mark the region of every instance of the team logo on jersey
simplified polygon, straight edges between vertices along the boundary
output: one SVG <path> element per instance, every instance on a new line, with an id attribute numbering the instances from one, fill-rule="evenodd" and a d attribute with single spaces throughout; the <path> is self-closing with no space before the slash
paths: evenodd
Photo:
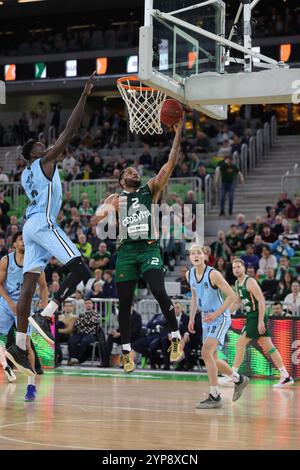
<path id="1" fill-rule="evenodd" d="M 208 283 L 206 281 L 204 284 L 204 288 L 207 289 L 208 287 Z"/>

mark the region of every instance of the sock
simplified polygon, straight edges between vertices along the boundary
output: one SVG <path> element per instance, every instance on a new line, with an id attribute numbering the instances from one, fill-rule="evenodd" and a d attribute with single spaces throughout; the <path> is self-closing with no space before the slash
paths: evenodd
<path id="1" fill-rule="evenodd" d="M 4 370 L 7 366 L 8 366 L 4 352 L 4 351 L 0 345 L 0 362 Z"/>
<path id="2" fill-rule="evenodd" d="M 45 308 L 40 314 L 45 317 L 49 317 L 51 318 L 53 314 L 58 308 L 58 304 L 56 302 L 52 301 L 50 301 L 48 305 Z"/>
<path id="3" fill-rule="evenodd" d="M 33 376 L 28 376 L 28 385 L 35 385 L 35 377 Z"/>
<path id="4" fill-rule="evenodd" d="M 283 367 L 279 368 L 279 369 L 281 376 L 282 377 L 287 378 L 285 377 L 289 377 L 289 374 L 284 365 Z"/>
<path id="5" fill-rule="evenodd" d="M 181 340 L 181 336 L 179 330 L 175 331 L 172 331 L 171 334 L 172 341 L 173 339 L 177 339 Z"/>
<path id="6" fill-rule="evenodd" d="M 214 398 L 218 398 L 219 394 L 220 395 L 218 386 L 211 386 L 210 389 L 210 393 Z"/>
<path id="7" fill-rule="evenodd" d="M 18 332 L 16 334 L 16 345 L 23 350 L 26 350 L 26 333 Z"/>
<path id="8" fill-rule="evenodd" d="M 231 375 L 230 376 L 230 377 L 234 383 L 235 383 L 239 382 L 240 378 L 240 375 L 237 373 L 236 368 L 232 368 L 232 372 L 233 371 Z"/>
<path id="9" fill-rule="evenodd" d="M 131 347 L 130 343 L 126 343 L 128 344 L 122 344 L 122 350 L 127 352 L 131 352 Z"/>

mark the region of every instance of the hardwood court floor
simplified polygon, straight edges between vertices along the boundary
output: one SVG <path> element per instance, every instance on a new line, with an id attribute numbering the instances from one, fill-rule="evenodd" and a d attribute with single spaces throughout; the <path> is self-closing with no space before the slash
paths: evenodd
<path id="1" fill-rule="evenodd" d="M 172 450 L 181 449 L 300 449 L 300 383 L 285 389 L 273 389 L 268 381 L 257 380 L 251 382 L 241 399 L 235 403 L 231 402 L 232 388 L 222 388 L 223 409 L 195 411 L 195 404 L 202 399 L 207 391 L 207 380 L 199 375 L 171 374 L 155 374 L 150 371 L 126 376 L 120 371 L 102 370 L 70 370 L 50 371 L 40 378 L 39 393 L 35 403 L 24 403 L 26 379 L 18 374 L 18 383 L 7 385 L 1 372 L 0 379 L 0 449 L 123 449 L 168 449 Z"/>

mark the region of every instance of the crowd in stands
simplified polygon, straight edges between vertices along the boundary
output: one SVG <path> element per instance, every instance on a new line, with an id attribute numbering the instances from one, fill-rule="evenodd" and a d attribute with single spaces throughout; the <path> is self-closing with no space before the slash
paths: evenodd
<path id="1" fill-rule="evenodd" d="M 6 55 L 8 56 L 48 54 L 107 49 L 119 49 L 138 46 L 138 37 L 140 24 L 139 21 L 129 21 L 126 23 L 109 25 L 105 27 L 99 25 L 77 29 L 67 28 L 63 31 L 59 30 L 55 27 L 42 29 L 41 26 L 39 32 L 27 30 L 28 31 L 14 31 L 14 34 L 4 34 L 1 36 L 0 49 L 0 55 Z M 253 15 L 254 19 L 252 23 L 254 37 L 266 37 L 292 35 L 300 34 L 300 8 L 293 9 L 283 3 L 279 8 L 271 4 L 267 6 L 264 1 L 264 5 L 260 5 L 254 10 Z M 236 11 L 233 11 L 231 17 L 235 16 Z M 96 16 L 101 14 L 101 12 L 95 12 Z"/>

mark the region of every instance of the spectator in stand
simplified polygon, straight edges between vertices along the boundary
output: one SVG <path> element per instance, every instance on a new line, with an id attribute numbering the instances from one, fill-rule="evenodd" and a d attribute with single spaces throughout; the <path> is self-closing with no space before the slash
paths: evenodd
<path id="1" fill-rule="evenodd" d="M 66 191 L 65 196 L 65 198 L 62 202 L 62 210 L 70 212 L 72 207 L 77 207 L 77 204 L 75 200 L 73 198 L 72 200 L 72 195 L 70 191 Z"/>
<path id="2" fill-rule="evenodd" d="M 237 251 L 242 249 L 242 242 L 243 240 L 241 236 L 239 235 L 238 230 L 236 224 L 232 224 L 230 227 L 230 230 L 226 236 L 226 242 L 230 249 L 233 254 Z"/>
<path id="3" fill-rule="evenodd" d="M 4 233 L 6 232 L 9 224 L 9 218 L 7 214 L 3 214 L 1 207 L 0 208 L 0 230 Z"/>
<path id="4" fill-rule="evenodd" d="M 255 231 L 252 223 L 250 223 L 249 225 L 248 223 L 243 239 L 243 247 L 245 247 L 249 244 L 253 244 L 254 242 L 255 235 Z"/>
<path id="5" fill-rule="evenodd" d="M 107 247 L 106 243 L 102 242 L 101 241 L 98 248 L 98 252 L 92 254 L 92 257 L 89 264 L 91 269 L 94 269 L 99 268 L 103 269 L 107 268 L 110 262 L 111 254 L 107 249 Z"/>
<path id="6" fill-rule="evenodd" d="M 264 245 L 262 241 L 262 239 L 260 235 L 255 235 L 254 240 L 253 249 L 254 247 L 254 254 L 258 256 L 260 259 L 262 252 L 262 250 Z"/>
<path id="7" fill-rule="evenodd" d="M 264 225 L 262 235 L 262 239 L 264 243 L 274 243 L 277 239 L 277 238 L 276 234 L 272 232 L 270 226 L 268 225 Z"/>
<path id="8" fill-rule="evenodd" d="M 282 303 L 278 301 L 275 301 L 272 305 L 272 311 L 270 315 L 270 317 L 276 318 L 279 317 L 288 317 L 292 315 L 284 311 Z"/>
<path id="9" fill-rule="evenodd" d="M 256 272 L 254 267 L 249 265 L 247 268 L 246 272 L 247 276 L 256 280 Z"/>
<path id="10" fill-rule="evenodd" d="M 185 266 L 182 266 L 180 272 L 181 270 L 181 277 L 177 278 L 175 282 L 179 282 L 181 286 L 181 295 L 185 295 L 190 293 L 190 286 L 186 279 L 186 273 L 188 270 L 189 269 Z"/>
<path id="11" fill-rule="evenodd" d="M 291 289 L 291 293 L 287 295 L 284 299 L 284 304 L 287 304 L 287 310 L 293 315 L 299 315 L 300 313 L 300 284 L 296 281 L 295 280 L 292 284 Z"/>
<path id="12" fill-rule="evenodd" d="M 9 182 L 9 178 L 5 172 L 3 171 L 3 167 L 0 167 L 0 182 L 3 183 L 7 183 Z"/>
<path id="13" fill-rule="evenodd" d="M 211 246 L 204 246 L 203 248 L 204 252 L 206 255 L 206 264 L 209 266 L 213 267 L 215 263 L 215 258 L 213 254 L 212 256 L 212 251 L 210 247 Z"/>
<path id="14" fill-rule="evenodd" d="M 177 177 L 183 178 L 188 177 L 190 176 L 189 167 L 187 163 L 185 162 L 179 166 L 179 170 L 177 174 Z"/>
<path id="15" fill-rule="evenodd" d="M 279 195 L 277 202 L 275 204 L 275 209 L 277 214 L 280 213 L 284 213 L 285 208 L 291 204 L 291 200 L 288 197 L 287 193 L 285 192 L 281 192 Z"/>
<path id="16" fill-rule="evenodd" d="M 261 235 L 262 233 L 264 222 L 263 223 L 263 218 L 261 216 L 257 216 L 256 219 L 255 223 L 253 225 L 255 232 L 257 235 Z"/>
<path id="17" fill-rule="evenodd" d="M 83 297 L 83 296 L 80 290 L 76 290 L 75 294 L 73 294 L 74 298 L 74 309 L 76 316 L 78 316 L 85 311 L 85 303 Z"/>
<path id="18" fill-rule="evenodd" d="M 292 231 L 291 226 L 288 222 L 287 224 L 286 222 L 284 232 L 279 236 L 279 240 L 282 241 L 285 237 L 288 241 L 290 246 L 297 249 L 299 245 L 299 240 L 298 235 L 294 232 Z"/>
<path id="19" fill-rule="evenodd" d="M 252 129 L 250 128 L 246 128 L 244 132 L 244 135 L 242 139 L 242 144 L 247 144 L 249 146 L 250 139 L 253 135 Z"/>
<path id="20" fill-rule="evenodd" d="M 282 222 L 283 220 L 281 215 L 276 215 L 275 220 L 275 222 L 272 227 L 272 232 L 276 234 L 277 237 L 284 232 L 284 227 Z"/>
<path id="21" fill-rule="evenodd" d="M 271 228 L 272 229 L 275 224 L 276 220 L 276 213 L 275 208 L 270 208 L 267 219 L 265 221 L 266 225 L 267 223 Z"/>
<path id="22" fill-rule="evenodd" d="M 241 150 L 241 138 L 237 135 L 235 134 L 233 138 L 231 149 L 232 149 L 232 154 L 237 151 L 239 154 Z"/>
<path id="23" fill-rule="evenodd" d="M 103 274 L 103 278 L 104 282 L 103 287 L 103 298 L 118 298 L 116 286 L 113 276 L 113 274 L 111 270 L 105 270 Z"/>
<path id="24" fill-rule="evenodd" d="M 279 239 L 273 243 L 269 245 L 271 251 L 275 256 L 278 262 L 280 260 L 281 256 L 286 256 L 289 258 L 293 256 L 295 251 L 294 250 L 289 244 L 289 240 L 287 237 L 283 237 L 281 240 Z"/>
<path id="25" fill-rule="evenodd" d="M 238 229 L 239 230 L 240 230 L 244 233 L 246 231 L 247 225 L 245 221 L 245 215 L 241 213 L 237 215 L 236 220 L 236 225 Z"/>
<path id="26" fill-rule="evenodd" d="M 144 166 L 146 170 L 152 170 L 153 166 L 153 161 L 152 157 L 150 153 L 150 149 L 149 144 L 145 143 L 143 145 L 144 149 L 143 153 L 139 158 L 139 164 Z"/>
<path id="27" fill-rule="evenodd" d="M 88 348 L 90 344 L 96 341 L 97 330 L 99 323 L 99 319 L 98 315 L 94 310 L 94 306 L 93 301 L 89 299 L 85 301 L 85 312 L 80 315 L 76 320 L 74 324 L 74 333 L 69 340 L 68 344 L 69 352 L 69 365 L 75 365 L 84 362 L 86 359 L 86 353 Z"/>
<path id="28" fill-rule="evenodd" d="M 71 152 L 67 151 L 67 152 L 62 162 L 62 169 L 67 173 L 74 168 L 75 164 L 76 164 L 76 160 L 72 154 Z"/>
<path id="29" fill-rule="evenodd" d="M 92 170 L 91 179 L 100 179 L 103 173 L 103 162 L 98 152 L 94 151 L 92 155 L 91 168 Z"/>
<path id="30" fill-rule="evenodd" d="M 225 139 L 219 149 L 218 152 L 217 156 L 226 159 L 230 158 L 231 160 L 232 158 L 232 148 L 230 144 L 229 140 Z"/>
<path id="31" fill-rule="evenodd" d="M 299 236 L 300 232 L 300 214 L 297 218 L 297 221 L 294 227 L 295 234 L 296 232 Z"/>
<path id="32" fill-rule="evenodd" d="M 291 287 L 294 279 L 293 279 L 292 275 L 288 272 L 287 271 L 284 275 L 283 281 L 279 281 L 279 283 L 277 291 L 275 297 L 274 295 L 274 300 L 283 300 L 287 295 L 291 293 Z"/>
<path id="33" fill-rule="evenodd" d="M 82 234 L 78 237 L 79 242 L 76 245 L 83 257 L 86 262 L 88 262 L 91 257 L 92 253 L 92 246 L 87 240 L 87 239 L 86 235 Z"/>
<path id="34" fill-rule="evenodd" d="M 287 210 L 286 213 L 286 217 L 289 219 L 296 219 L 300 214 L 300 196 L 296 196 L 293 202 Z"/>
<path id="35" fill-rule="evenodd" d="M 282 281 L 286 272 L 290 273 L 291 276 L 295 278 L 296 274 L 295 270 L 291 267 L 290 266 L 289 259 L 287 256 L 283 255 L 284 256 L 281 256 L 279 261 L 279 265 L 277 268 L 275 278 L 278 280 Z"/>
<path id="36" fill-rule="evenodd" d="M 221 178 L 221 183 L 220 206 L 220 215 L 225 215 L 225 203 L 227 193 L 229 198 L 229 215 L 232 215 L 233 211 L 234 197 L 237 180 L 238 176 L 243 184 L 244 182 L 244 178 L 242 174 L 239 170 L 237 166 L 233 164 L 232 156 L 227 156 L 224 160 L 219 166 L 216 172 L 216 187 L 218 187 L 219 178 Z"/>
<path id="37" fill-rule="evenodd" d="M 222 257 L 218 257 L 216 260 L 214 268 L 221 273 L 224 278 L 226 274 L 227 265 L 226 260 Z"/>
<path id="38" fill-rule="evenodd" d="M 204 193 L 205 189 L 205 181 L 207 174 L 206 175 L 206 170 L 205 166 L 201 165 L 198 168 L 196 175 L 197 177 L 201 179 L 202 185 L 202 190 Z"/>
<path id="39" fill-rule="evenodd" d="M 262 256 L 260 260 L 259 261 L 259 268 L 258 273 L 259 275 L 266 274 L 266 272 L 267 268 L 271 268 L 275 270 L 277 266 L 277 261 L 275 256 L 271 254 L 271 250 L 268 246 L 264 246 L 262 250 Z"/>
<path id="40" fill-rule="evenodd" d="M 251 244 L 247 244 L 246 247 L 246 253 L 240 257 L 244 262 L 245 263 L 245 267 L 247 270 L 248 266 L 252 266 L 255 270 L 256 271 L 258 269 L 259 265 L 259 258 L 258 256 L 254 254 L 254 246 Z"/>
<path id="41" fill-rule="evenodd" d="M 90 206 L 90 203 L 88 199 L 86 198 L 84 198 L 81 203 L 78 210 L 79 213 L 81 218 L 81 222 L 85 225 L 88 225 L 89 222 L 92 215 L 93 217 L 94 213 L 94 209 Z"/>
<path id="42" fill-rule="evenodd" d="M 218 232 L 218 239 L 210 245 L 212 253 L 212 255 L 216 258 L 221 257 L 227 260 L 231 254 L 231 251 L 225 240 L 225 235 L 224 231 L 220 230 Z"/>
<path id="43" fill-rule="evenodd" d="M 210 149 L 210 142 L 206 135 L 203 131 L 199 130 L 198 130 L 196 134 L 195 149 L 196 152 L 203 153 L 207 153 Z"/>
<path id="44" fill-rule="evenodd" d="M 272 301 L 277 290 L 279 283 L 274 277 L 274 269 L 270 268 L 266 268 L 266 277 L 267 278 L 262 281 L 261 288 L 265 298 L 265 300 L 270 301 Z"/>
<path id="45" fill-rule="evenodd" d="M 52 282 L 49 286 L 49 297 L 52 301 L 54 299 L 54 295 L 57 293 L 60 288 L 60 284 L 57 282 L 56 281 Z"/>
<path id="46" fill-rule="evenodd" d="M 118 328 L 109 332 L 107 336 L 107 340 L 105 345 L 105 349 L 103 363 L 103 367 L 110 367 L 110 360 L 113 344 L 121 345 L 121 336 Z M 131 319 L 131 327 L 130 329 L 131 333 L 131 337 L 130 339 L 132 343 L 140 338 L 142 334 L 142 320 L 141 315 L 132 308 Z"/>
<path id="47" fill-rule="evenodd" d="M 103 282 L 101 281 L 99 281 L 94 283 L 92 288 L 88 291 L 87 292 L 85 296 L 85 299 L 93 299 L 97 298 L 100 299 L 104 298 L 103 287 Z"/>

